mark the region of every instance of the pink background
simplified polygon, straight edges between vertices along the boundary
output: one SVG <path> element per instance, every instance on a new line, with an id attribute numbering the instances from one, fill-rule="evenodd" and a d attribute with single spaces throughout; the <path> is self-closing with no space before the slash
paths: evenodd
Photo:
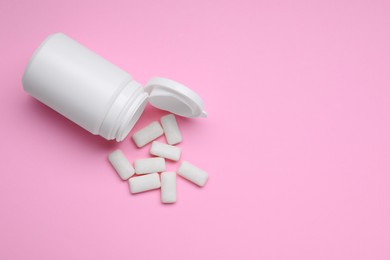
<path id="1" fill-rule="evenodd" d="M 0 91 L 1 144 L 0 183 L 0 259 L 302 259 L 390 259 L 390 1 L 380 1 L 206 1 L 105 1 L 79 0 L 57 1 L 1 0 L 0 5 Z M 166 76 L 184 83 L 203 96 L 209 116 L 206 120 L 178 118 L 185 140 L 180 146 L 183 150 L 183 157 L 209 172 L 210 178 L 205 188 L 199 188 L 182 179 L 178 179 L 178 202 L 174 205 L 161 205 L 159 190 L 133 196 L 129 192 L 127 183 L 121 181 L 107 161 L 107 153 L 120 147 L 131 160 L 147 156 L 147 148 L 137 150 L 129 138 L 119 144 L 91 135 L 31 98 L 22 90 L 21 77 L 25 66 L 33 51 L 47 35 L 58 31 L 66 33 L 126 70 L 142 84 L 154 76 Z M 165 113 L 149 107 L 135 129 L 139 129 Z M 170 163 L 169 170 L 175 170 L 178 164 Z"/>

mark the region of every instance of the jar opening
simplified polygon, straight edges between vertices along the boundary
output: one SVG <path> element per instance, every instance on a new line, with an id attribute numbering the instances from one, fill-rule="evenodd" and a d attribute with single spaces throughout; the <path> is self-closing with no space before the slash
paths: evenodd
<path id="1" fill-rule="evenodd" d="M 148 94 L 144 91 L 142 87 L 138 82 L 132 80 L 126 84 L 117 95 L 115 100 L 112 104 L 107 114 L 107 115 L 103 121 L 99 131 L 99 135 L 100 135 L 108 140 L 116 139 L 119 142 L 125 139 L 140 117 L 145 107 L 147 102 Z"/>
<path id="2" fill-rule="evenodd" d="M 124 123 L 121 130 L 118 133 L 116 137 L 116 141 L 118 142 L 123 141 L 130 132 L 136 123 L 139 119 L 143 112 L 146 106 L 147 102 L 147 96 L 143 96 L 145 97 L 140 100 L 141 103 L 132 115 L 128 117 L 128 118 Z"/>

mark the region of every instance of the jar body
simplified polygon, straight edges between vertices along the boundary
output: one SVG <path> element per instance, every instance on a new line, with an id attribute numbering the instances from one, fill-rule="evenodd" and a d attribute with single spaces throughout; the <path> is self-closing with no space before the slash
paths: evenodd
<path id="1" fill-rule="evenodd" d="M 93 134 L 98 134 L 107 139 L 123 139 L 131 129 L 126 128 L 123 124 L 134 124 L 138 118 L 127 118 L 141 115 L 146 103 L 147 95 L 138 83 L 133 80 L 129 74 L 69 37 L 61 33 L 57 33 L 49 36 L 34 53 L 28 64 L 23 76 L 22 81 L 25 91 L 37 99 Z M 119 128 L 122 128 L 120 137 L 118 134 Z M 136 104 L 129 104 L 129 102 L 136 102 Z"/>

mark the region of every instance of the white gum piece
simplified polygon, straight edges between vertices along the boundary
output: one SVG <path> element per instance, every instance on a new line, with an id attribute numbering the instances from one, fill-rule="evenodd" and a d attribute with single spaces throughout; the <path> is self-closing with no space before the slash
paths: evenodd
<path id="1" fill-rule="evenodd" d="M 161 187 L 160 177 L 159 177 L 158 173 L 154 173 L 152 174 L 151 174 L 135 177 L 129 179 L 129 184 L 130 192 L 134 194 L 150 190 L 156 189 Z"/>
<path id="2" fill-rule="evenodd" d="M 126 180 L 130 178 L 130 177 L 134 175 L 135 171 L 133 167 L 121 150 L 118 149 L 108 155 L 108 159 L 122 180 Z"/>
<path id="3" fill-rule="evenodd" d="M 176 173 L 174 172 L 165 172 L 161 173 L 161 202 L 164 203 L 175 203 L 176 201 Z"/>
<path id="4" fill-rule="evenodd" d="M 161 136 L 164 132 L 160 124 L 156 121 L 155 121 L 150 124 L 142 129 L 133 134 L 132 138 L 136 145 L 139 148 L 144 146 L 155 139 Z"/>
<path id="5" fill-rule="evenodd" d="M 180 166 L 178 170 L 178 174 L 184 178 L 192 182 L 201 187 L 204 186 L 207 181 L 208 177 L 208 173 L 202 170 L 190 163 L 186 161 L 183 161 Z"/>
<path id="6" fill-rule="evenodd" d="M 168 115 L 164 116 L 160 119 L 162 126 L 164 130 L 165 136 L 168 144 L 173 145 L 182 142 L 182 135 L 179 128 L 175 117 L 172 113 Z"/>
<path id="7" fill-rule="evenodd" d="M 156 157 L 154 158 L 139 159 L 134 161 L 135 172 L 138 174 L 147 174 L 166 171 L 164 170 L 166 170 L 165 158 Z"/>
<path id="8" fill-rule="evenodd" d="M 181 149 L 178 147 L 170 145 L 155 141 L 153 141 L 151 146 L 150 149 L 150 154 L 160 157 L 175 161 L 178 161 L 180 158 L 181 153 Z"/>

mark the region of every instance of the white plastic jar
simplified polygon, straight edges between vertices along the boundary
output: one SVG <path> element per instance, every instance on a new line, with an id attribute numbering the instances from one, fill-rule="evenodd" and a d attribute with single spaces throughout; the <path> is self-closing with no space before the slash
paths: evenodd
<path id="1" fill-rule="evenodd" d="M 155 78 L 149 81 L 145 88 L 133 79 L 129 74 L 69 37 L 61 33 L 57 33 L 47 37 L 33 55 L 26 68 L 22 80 L 23 87 L 29 94 L 93 134 L 101 136 L 108 140 L 116 139 L 121 142 L 129 133 L 143 112 L 149 98 L 151 104 L 161 109 L 186 117 L 205 117 L 207 113 L 203 112 L 203 103 L 200 97 L 190 89 L 172 80 L 161 78 Z"/>

